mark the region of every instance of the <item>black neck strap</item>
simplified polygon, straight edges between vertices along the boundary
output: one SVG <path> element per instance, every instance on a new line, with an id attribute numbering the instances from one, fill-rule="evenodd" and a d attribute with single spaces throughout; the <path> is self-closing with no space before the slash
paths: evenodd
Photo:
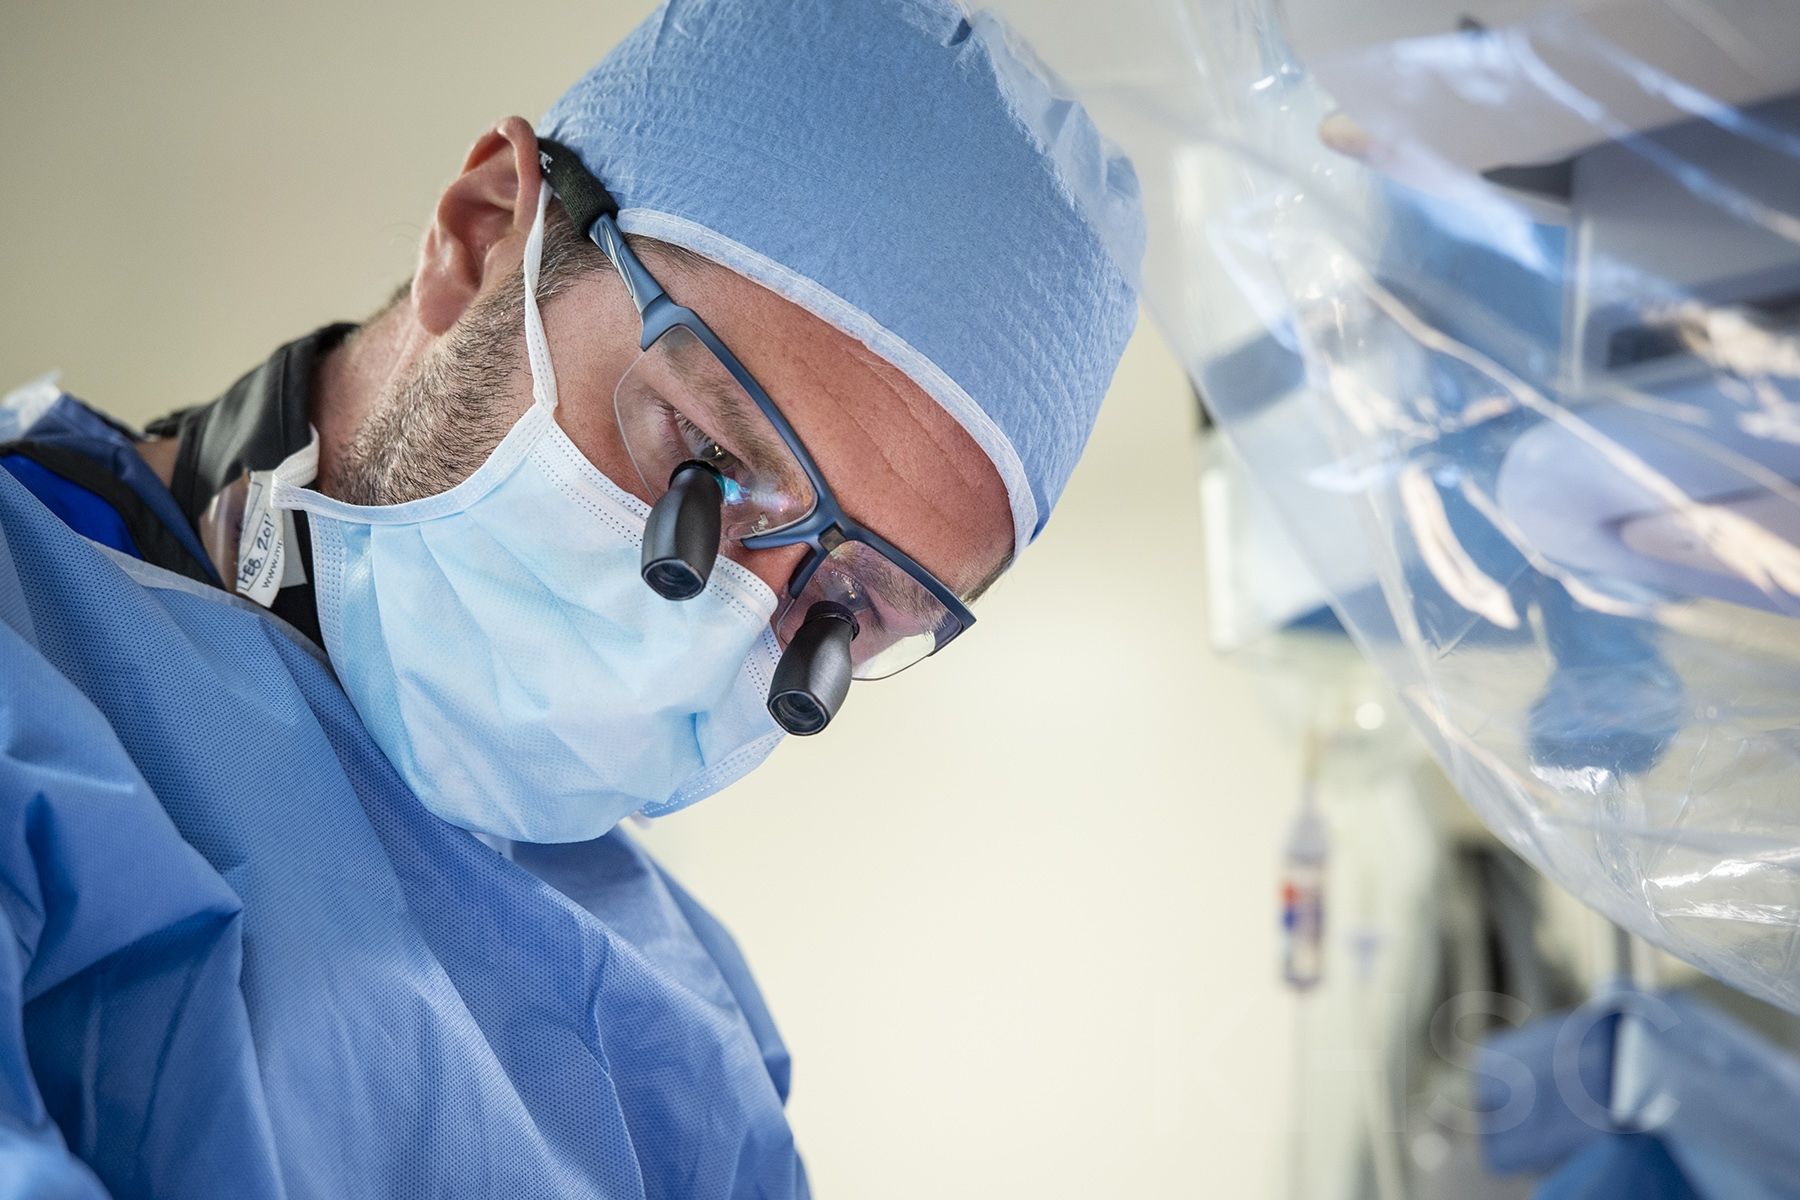
<path id="1" fill-rule="evenodd" d="M 573 150 L 551 139 L 541 137 L 538 141 L 541 169 L 576 230 L 585 236 L 600 216 L 616 216 L 620 208 L 612 196 L 594 175 L 587 170 Z"/>

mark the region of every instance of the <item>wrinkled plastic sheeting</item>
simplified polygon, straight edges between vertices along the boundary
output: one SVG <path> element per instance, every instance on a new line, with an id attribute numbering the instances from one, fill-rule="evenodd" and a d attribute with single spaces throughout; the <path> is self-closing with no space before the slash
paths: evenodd
<path id="1" fill-rule="evenodd" d="M 1788 6 L 1721 0 L 1569 4 L 1218 0 L 1122 0 L 1112 6 L 1024 0 L 1000 7 L 1082 93 L 1103 129 L 1132 155 L 1144 184 L 1150 229 L 1146 300 L 1223 429 L 1357 641 L 1390 678 L 1461 791 L 1495 832 L 1551 877 L 1624 927 L 1738 987 L 1800 1012 L 1800 318 L 1800 31 Z"/>

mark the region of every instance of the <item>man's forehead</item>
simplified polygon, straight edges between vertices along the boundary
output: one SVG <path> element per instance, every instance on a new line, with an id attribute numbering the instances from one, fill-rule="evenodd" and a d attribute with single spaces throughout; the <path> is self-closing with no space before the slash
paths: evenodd
<path id="1" fill-rule="evenodd" d="M 855 339 L 788 300 L 718 264 L 684 254 L 675 258 L 652 250 L 650 258 L 673 299 L 698 313 L 748 370 L 794 428 L 848 514 L 895 543 L 961 594 L 988 580 L 1009 557 L 1013 542 L 1012 517 L 1004 486 L 991 461 L 957 421 L 908 376 Z"/>

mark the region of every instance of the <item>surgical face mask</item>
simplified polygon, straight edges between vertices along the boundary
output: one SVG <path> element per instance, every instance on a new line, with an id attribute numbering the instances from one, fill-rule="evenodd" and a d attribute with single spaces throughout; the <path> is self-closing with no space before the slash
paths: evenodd
<path id="1" fill-rule="evenodd" d="M 601 474 L 555 423 L 556 386 L 535 295 L 549 189 L 545 187 L 524 255 L 525 332 L 535 403 L 468 480 L 440 495 L 391 506 L 353 506 L 278 480 L 274 503 L 310 513 L 316 591 L 324 641 L 343 685 L 375 740 L 424 804 L 439 817 L 472 830 L 527 842 L 568 842 L 600 836 L 633 811 L 658 816 L 710 795 L 759 765 L 782 736 L 764 706 L 779 651 L 770 624 L 777 598 L 752 572 L 723 560 L 702 595 L 685 602 L 668 601 L 645 587 L 638 572 L 647 507 Z"/>

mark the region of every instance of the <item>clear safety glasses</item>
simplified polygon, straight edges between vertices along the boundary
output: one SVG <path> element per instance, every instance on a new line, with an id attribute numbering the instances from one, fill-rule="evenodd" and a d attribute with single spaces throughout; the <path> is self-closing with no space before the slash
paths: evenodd
<path id="1" fill-rule="evenodd" d="M 785 648 L 815 604 L 828 601 L 847 609 L 857 624 L 851 648 L 854 679 L 887 677 L 923 659 L 955 637 L 973 619 L 946 586 L 891 545 L 845 517 L 798 440 L 747 373 L 692 314 L 679 309 L 682 318 L 652 337 L 646 315 L 646 348 L 621 379 L 614 398 L 623 441 L 653 500 L 660 500 L 681 466 L 696 461 L 717 471 L 723 496 L 721 536 L 753 550 L 804 543 L 812 549 L 790 582 L 776 625 L 777 638 Z"/>
<path id="2" fill-rule="evenodd" d="M 889 542 L 846 515 L 798 435 L 748 371 L 694 312 L 674 302 L 627 245 L 611 213 L 602 208 L 587 226 L 588 234 L 612 262 L 642 319 L 641 353 L 616 386 L 615 409 L 624 445 L 659 511 L 685 473 L 710 477 L 719 490 L 707 493 L 717 518 L 683 523 L 680 535 L 691 542 L 696 528 L 716 555 L 720 539 L 732 541 L 751 551 L 803 544 L 811 550 L 789 582 L 776 622 L 777 638 L 787 651 L 810 620 L 826 613 L 843 613 L 852 632 L 849 648 L 850 678 L 885 678 L 928 657 L 974 623 L 974 617 L 951 589 Z M 546 163 L 555 192 L 579 222 L 596 206 L 579 192 L 585 183 L 610 200 L 567 150 L 545 142 Z M 683 593 L 661 585 L 646 553 L 646 580 L 667 596 Z M 689 572 L 703 586 L 711 557 Z M 678 557 L 671 564 L 680 575 L 685 563 Z"/>

